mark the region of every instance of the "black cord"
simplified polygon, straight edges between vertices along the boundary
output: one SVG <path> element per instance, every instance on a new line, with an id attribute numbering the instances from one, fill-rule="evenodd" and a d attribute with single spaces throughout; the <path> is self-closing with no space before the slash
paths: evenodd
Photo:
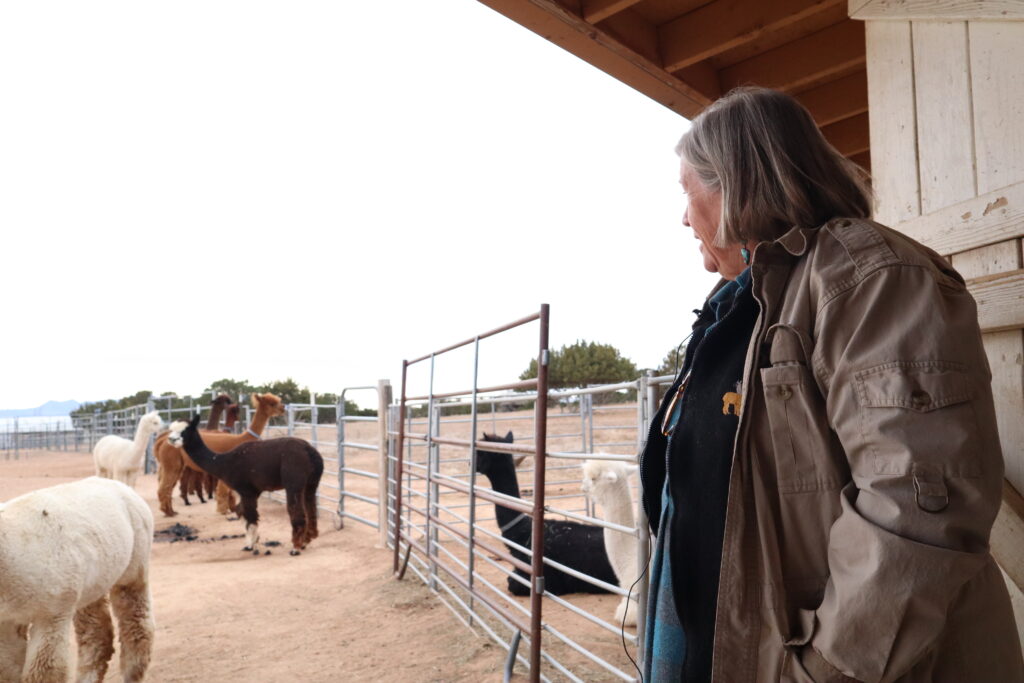
<path id="1" fill-rule="evenodd" d="M 648 554 L 643 571 L 637 579 L 632 584 L 627 592 L 627 606 L 623 613 L 622 621 L 620 625 L 620 637 L 625 654 L 639 674 L 641 683 L 644 682 L 643 673 L 632 656 L 630 655 L 625 637 L 625 622 L 627 617 L 629 602 L 634 589 L 640 581 L 644 578 L 648 571 L 651 558 L 651 547 L 648 543 Z M 637 645 L 638 649 L 643 646 L 638 640 Z"/>

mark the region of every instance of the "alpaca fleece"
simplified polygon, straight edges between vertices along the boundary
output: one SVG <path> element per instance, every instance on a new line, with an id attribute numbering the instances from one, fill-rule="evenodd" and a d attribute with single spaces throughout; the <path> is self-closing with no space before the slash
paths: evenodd
<path id="1" fill-rule="evenodd" d="M 617 577 L 608 560 L 602 528 L 572 521 L 544 520 L 544 557 L 613 585 L 618 585 Z M 512 454 L 477 450 L 477 471 L 488 478 L 494 491 L 518 498 L 520 493 Z M 504 506 L 495 504 L 497 522 L 506 540 L 532 549 L 532 520 Z M 607 593 L 608 591 L 550 566 L 544 566 L 545 590 L 555 595 L 574 593 Z M 530 594 L 529 575 L 517 568 L 514 572 L 522 581 L 510 576 L 508 580 L 508 591 L 514 595 L 523 596 Z M 511 554 L 528 565 L 531 561 L 529 556 L 510 545 L 506 544 Z M 512 435 L 510 431 L 503 439 L 484 433 L 484 440 L 494 442 L 512 442 Z"/>
<path id="2" fill-rule="evenodd" d="M 141 417 L 132 441 L 116 435 L 107 435 L 100 439 L 93 448 L 93 456 L 97 476 L 116 480 L 133 487 L 141 470 L 149 437 L 162 429 L 163 423 L 158 412 L 154 411 Z"/>
<path id="3" fill-rule="evenodd" d="M 102 681 L 113 651 L 112 609 L 117 618 L 121 647 L 121 666 L 126 683 L 141 682 L 150 663 L 154 629 L 148 579 L 148 570 L 153 531 L 153 517 L 146 502 L 129 487 L 116 481 L 94 477 L 35 491 L 0 505 L 0 680 L 27 683 L 58 683 L 68 680 L 72 624 L 78 641 L 78 681 Z"/>

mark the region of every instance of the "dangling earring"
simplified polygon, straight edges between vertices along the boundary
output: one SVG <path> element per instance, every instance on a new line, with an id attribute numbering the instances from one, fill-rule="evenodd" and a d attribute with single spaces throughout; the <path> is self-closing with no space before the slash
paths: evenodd
<path id="1" fill-rule="evenodd" d="M 740 250 L 741 256 L 743 260 L 744 264 L 749 265 L 750 263 L 751 254 L 747 246 L 746 240 Z"/>

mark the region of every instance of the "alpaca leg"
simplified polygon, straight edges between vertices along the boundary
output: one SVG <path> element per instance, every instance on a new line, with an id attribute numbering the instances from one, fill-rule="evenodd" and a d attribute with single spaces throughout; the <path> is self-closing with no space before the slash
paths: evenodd
<path id="1" fill-rule="evenodd" d="M 149 585 L 141 581 L 127 585 L 115 586 L 110 594 L 111 604 L 118 623 L 121 669 L 124 683 L 138 683 L 142 681 L 150 663 L 155 625 L 152 613 Z"/>
<path id="2" fill-rule="evenodd" d="M 204 486 L 205 484 L 206 499 L 213 499 L 215 493 L 217 482 L 218 481 L 212 474 L 205 473 L 203 476 Z"/>
<path id="3" fill-rule="evenodd" d="M 21 679 L 26 654 L 28 629 L 27 625 L 10 622 L 0 622 L 0 683 L 18 683 Z"/>
<path id="4" fill-rule="evenodd" d="M 67 681 L 69 671 L 69 652 L 71 641 L 71 614 L 66 614 L 59 617 L 33 622 L 31 626 L 26 654 L 26 664 L 21 678 L 22 683 L 50 683 Z"/>
<path id="5" fill-rule="evenodd" d="M 189 506 L 191 505 L 188 496 L 192 481 L 195 475 L 194 471 L 186 467 L 182 472 L 179 481 L 179 494 L 183 501 L 184 505 Z"/>
<path id="6" fill-rule="evenodd" d="M 201 504 L 205 504 L 206 500 L 204 496 L 204 482 L 209 475 L 202 473 L 195 473 L 190 482 L 190 492 L 196 494 L 199 499 Z"/>
<path id="7" fill-rule="evenodd" d="M 259 555 L 258 543 L 259 539 L 258 526 L 259 516 L 257 506 L 257 496 L 243 496 L 241 500 L 241 514 L 246 523 L 246 538 L 247 546 L 242 550 L 251 551 L 255 555 Z"/>
<path id="8" fill-rule="evenodd" d="M 301 490 L 289 489 L 286 492 L 287 509 L 292 527 L 292 538 L 293 548 L 290 552 L 291 555 L 298 555 L 301 549 L 305 548 L 306 540 L 306 519 L 304 505 L 303 493 Z"/>
<path id="9" fill-rule="evenodd" d="M 165 516 L 173 516 L 177 514 L 173 509 L 172 502 L 174 486 L 181 475 L 184 464 L 179 454 L 176 452 L 171 456 L 166 457 L 160 464 L 158 479 L 158 498 L 161 510 Z"/>
<path id="10" fill-rule="evenodd" d="M 230 487 L 222 481 L 218 481 L 216 488 L 217 511 L 219 514 L 228 515 L 234 511 L 237 505 L 234 493 Z"/>
<path id="11" fill-rule="evenodd" d="M 304 546 L 314 539 L 318 537 L 318 514 L 316 490 L 317 486 L 308 484 L 307 485 L 304 492 L 304 503 L 306 519 L 306 536 Z"/>
<path id="12" fill-rule="evenodd" d="M 636 600 L 623 597 L 618 606 L 615 613 L 615 624 L 623 624 L 626 626 L 636 626 Z M 625 622 L 623 620 L 625 616 Z"/>
<path id="13" fill-rule="evenodd" d="M 97 683 L 103 680 L 111 657 L 114 652 L 113 640 L 114 634 L 108 600 L 106 596 L 77 611 L 74 618 L 74 626 L 78 644 L 78 662 L 77 683 Z"/>

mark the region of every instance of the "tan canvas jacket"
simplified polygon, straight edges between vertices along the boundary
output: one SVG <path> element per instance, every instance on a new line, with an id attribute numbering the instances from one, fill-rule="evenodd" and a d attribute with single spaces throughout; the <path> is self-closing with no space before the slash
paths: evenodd
<path id="1" fill-rule="evenodd" d="M 729 486 L 713 658 L 713 680 L 725 683 L 780 681 L 827 683 L 835 681 L 1024 681 L 1024 667 L 1006 586 L 988 548 L 990 530 L 1000 504 L 1003 463 L 997 435 L 988 364 L 983 349 L 974 302 L 961 279 L 939 256 L 897 232 L 867 220 L 837 219 L 817 229 L 797 229 L 757 248 L 751 265 L 754 296 L 762 307 L 747 354 L 741 413 Z"/>

